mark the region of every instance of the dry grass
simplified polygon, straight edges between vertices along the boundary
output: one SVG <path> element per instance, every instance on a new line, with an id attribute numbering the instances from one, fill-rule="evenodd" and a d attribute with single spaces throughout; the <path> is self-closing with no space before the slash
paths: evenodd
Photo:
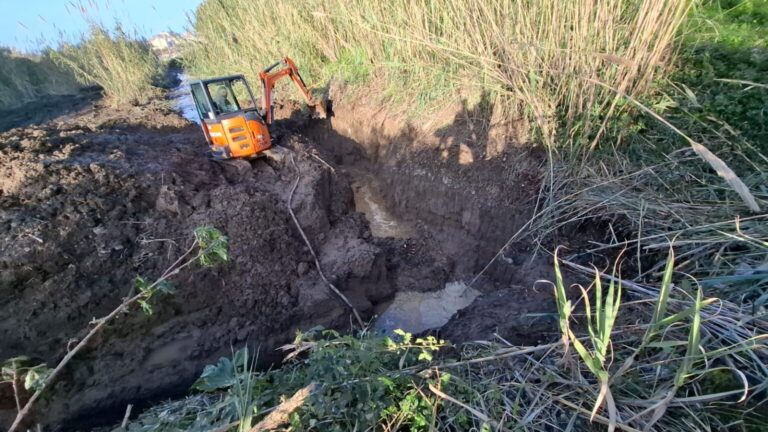
<path id="1" fill-rule="evenodd" d="M 678 250 L 679 259 L 675 270 L 694 276 L 709 294 L 720 296 L 757 312 L 768 304 L 768 297 L 764 293 L 768 283 L 768 214 L 750 212 L 745 204 L 712 169 L 705 164 L 692 149 L 684 148 L 657 159 L 650 155 L 647 161 L 630 160 L 625 155 L 617 154 L 610 162 L 582 166 L 578 171 L 564 166 L 555 170 L 551 205 L 541 210 L 531 225 L 541 244 L 582 224 L 602 224 L 606 229 L 606 238 L 593 240 L 593 246 L 578 252 L 590 256 L 612 256 L 626 248 L 636 273 L 635 281 L 654 281 L 659 279 L 664 265 L 663 253 L 670 243 Z M 727 142 L 723 140 L 713 145 L 728 148 L 729 162 L 741 172 L 743 183 L 752 191 L 756 202 L 763 208 L 768 204 L 768 194 L 763 186 L 768 183 L 768 159 L 757 149 L 745 142 Z"/>
<path id="2" fill-rule="evenodd" d="M 80 82 L 87 84 L 97 84 L 103 88 L 106 95 L 114 104 L 127 103 L 143 103 L 157 93 L 152 84 L 158 79 L 161 69 L 159 61 L 146 42 L 140 39 L 134 38 L 118 27 L 112 32 L 100 25 L 91 24 L 90 32 L 76 45 L 64 45 L 54 52 L 54 59 L 60 64 L 72 70 Z"/>
<path id="3" fill-rule="evenodd" d="M 673 39 L 692 2 L 687 0 L 607 1 L 580 0 L 565 2 L 557 0 L 517 1 L 403 0 L 383 2 L 328 0 L 319 1 L 301 0 L 275 7 L 264 1 L 226 0 L 205 2 L 196 13 L 195 30 L 200 40 L 185 53 L 188 64 L 195 75 L 218 75 L 237 72 L 249 74 L 253 78 L 259 69 L 288 53 L 311 77 L 310 82 L 322 82 L 335 75 L 351 81 L 378 78 L 385 83 L 389 97 L 407 106 L 443 105 L 468 86 L 477 93 L 488 90 L 507 113 L 523 114 L 535 125 L 546 143 L 554 146 L 560 131 L 575 143 L 595 147 L 605 122 L 623 107 L 621 94 L 636 95 L 647 89 L 655 74 L 665 70 Z"/>

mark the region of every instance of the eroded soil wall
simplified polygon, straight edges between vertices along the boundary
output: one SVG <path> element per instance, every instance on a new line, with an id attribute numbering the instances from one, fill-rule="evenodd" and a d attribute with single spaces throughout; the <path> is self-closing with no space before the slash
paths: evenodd
<path id="1" fill-rule="evenodd" d="M 307 155 L 302 137 L 285 135 L 281 143 L 290 150 L 279 159 L 223 164 L 209 160 L 200 129 L 159 104 L 116 111 L 97 102 L 63 120 L 9 131 L 0 135 L 0 345 L 0 359 L 26 355 L 52 365 L 65 354 L 67 347 L 83 336 L 90 320 L 108 313 L 130 294 L 137 274 L 152 281 L 189 246 L 193 229 L 207 224 L 222 230 L 230 239 L 230 262 L 215 269 L 192 268 L 175 278 L 176 294 L 158 300 L 150 317 L 136 310 L 108 327 L 70 365 L 35 412 L 35 422 L 72 427 L 119 416 L 127 404 L 186 391 L 203 366 L 247 343 L 259 349 L 262 365 L 279 358 L 273 349 L 291 340 L 297 330 L 320 326 L 349 330 L 351 313 L 319 278 L 312 257 L 288 214 L 288 195 L 295 178 L 301 176 L 292 206 L 318 253 L 327 277 L 339 286 L 367 318 L 375 305 L 391 297 L 398 277 L 415 274 L 440 265 L 416 249 L 402 251 L 385 240 L 373 239 L 363 215 L 354 212 L 350 182 Z M 0 386 L 0 425 L 11 421 L 14 405 L 9 386 Z"/>
<path id="2" fill-rule="evenodd" d="M 446 261 L 450 279 L 468 282 L 481 272 L 508 240 L 523 227 L 533 215 L 546 166 L 544 151 L 521 141 L 512 124 L 494 123 L 489 109 L 460 105 L 446 108 L 442 114 L 415 123 L 359 95 L 346 95 L 334 103 L 333 116 L 325 122 L 316 122 L 304 132 L 321 147 L 320 151 L 335 164 L 351 171 L 375 177 L 379 195 L 384 197 L 387 207 L 405 221 L 418 227 L 421 241 L 429 243 Z M 555 312 L 550 288 L 536 285 L 537 280 L 552 278 L 551 257 L 534 255 L 535 249 L 528 238 L 510 244 L 473 285 L 486 294 L 471 307 L 458 313 L 442 330 L 444 337 L 455 341 L 491 338 L 496 332 L 518 344 L 534 343 L 550 337 L 555 330 L 552 320 L 529 317 Z M 434 283 L 410 288 L 414 290 L 434 290 Z"/>
<path id="3" fill-rule="evenodd" d="M 350 96 L 334 104 L 334 115 L 329 121 L 316 123 L 304 133 L 311 137 L 336 164 L 373 174 L 388 205 L 403 219 L 417 222 L 433 236 L 447 256 L 452 258 L 453 276 L 463 278 L 472 276 L 482 269 L 511 236 L 519 230 L 533 215 L 546 161 L 544 152 L 526 143 L 518 143 L 510 132 L 501 132 L 502 126 L 492 124 L 489 119 L 469 119 L 470 112 L 464 112 L 462 107 L 446 110 L 454 113 L 439 126 L 415 126 L 405 117 L 393 114 L 372 103 L 357 102 Z M 523 244 L 507 249 L 509 268 L 494 266 L 490 275 L 495 280 L 507 283 L 518 281 L 524 284 L 529 280 L 518 271 L 524 257 L 530 257 L 531 249 Z"/>

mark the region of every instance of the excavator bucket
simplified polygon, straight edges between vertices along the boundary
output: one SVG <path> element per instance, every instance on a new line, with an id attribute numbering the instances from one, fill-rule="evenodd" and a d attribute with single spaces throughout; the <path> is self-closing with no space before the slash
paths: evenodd
<path id="1" fill-rule="evenodd" d="M 330 106 L 330 101 L 325 93 L 322 97 L 318 98 L 314 98 L 311 104 L 307 104 L 312 112 L 312 118 L 321 119 L 327 118 Z"/>
<path id="2" fill-rule="evenodd" d="M 263 88 L 263 103 L 264 109 L 267 114 L 265 120 L 268 125 L 272 123 L 272 115 L 268 108 L 272 106 L 272 92 L 276 82 L 282 78 L 287 77 L 291 79 L 304 97 L 305 101 L 312 111 L 312 118 L 326 118 L 328 114 L 329 103 L 326 91 L 321 99 L 313 96 L 301 76 L 298 69 L 292 59 L 285 57 L 280 61 L 276 62 L 266 68 L 259 73 Z M 281 69 L 274 71 L 274 69 L 281 65 L 285 66 Z"/>

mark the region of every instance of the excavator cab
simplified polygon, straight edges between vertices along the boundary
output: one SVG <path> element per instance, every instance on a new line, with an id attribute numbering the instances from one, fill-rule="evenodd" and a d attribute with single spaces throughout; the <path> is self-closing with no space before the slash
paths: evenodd
<path id="1" fill-rule="evenodd" d="M 254 156 L 271 147 L 270 134 L 248 83 L 243 74 L 196 81 L 190 83 L 191 92 L 200 118 L 200 124 L 213 156 L 218 159 L 241 158 Z"/>
<path id="2" fill-rule="evenodd" d="M 202 129 L 214 157 L 220 159 L 255 157 L 272 146 L 271 138 L 268 128 L 274 117 L 272 101 L 272 95 L 276 82 L 283 78 L 290 78 L 302 94 L 308 105 L 314 108 L 316 116 L 325 117 L 326 113 L 325 103 L 316 101 L 307 88 L 295 64 L 288 56 L 269 66 L 259 73 L 262 89 L 261 108 L 258 107 L 251 88 L 243 75 L 234 75 L 190 82 L 190 88 L 198 113 Z M 273 71 L 277 67 L 283 65 L 281 69 Z"/>

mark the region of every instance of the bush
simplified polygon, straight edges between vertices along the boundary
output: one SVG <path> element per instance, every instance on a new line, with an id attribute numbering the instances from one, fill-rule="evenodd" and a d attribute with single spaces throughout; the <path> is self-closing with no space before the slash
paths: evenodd
<path id="1" fill-rule="evenodd" d="M 86 84 L 98 84 L 114 104 L 125 103 L 143 103 L 156 93 L 152 85 L 161 75 L 160 62 L 145 41 L 132 38 L 119 26 L 111 32 L 100 25 L 92 24 L 88 35 L 77 45 L 65 45 L 55 52 L 56 61 L 72 70 L 80 82 Z"/>

